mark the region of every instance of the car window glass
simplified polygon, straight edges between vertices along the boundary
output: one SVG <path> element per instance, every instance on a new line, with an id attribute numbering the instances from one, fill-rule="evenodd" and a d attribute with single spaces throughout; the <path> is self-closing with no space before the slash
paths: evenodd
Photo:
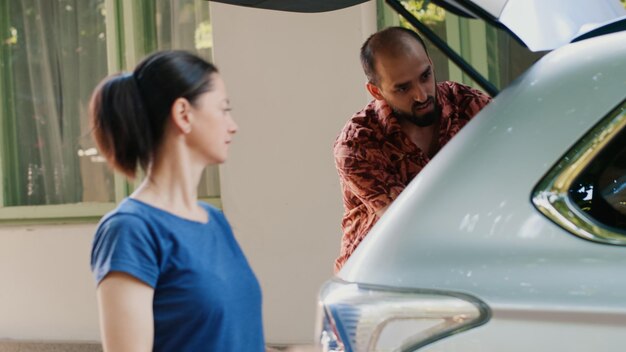
<path id="1" fill-rule="evenodd" d="M 622 129 L 613 139 L 583 171 L 574 181 L 569 190 L 570 199 L 576 204 L 579 209 L 595 220 L 607 226 L 618 229 L 622 232 L 626 232 L 626 142 L 626 129 Z"/>

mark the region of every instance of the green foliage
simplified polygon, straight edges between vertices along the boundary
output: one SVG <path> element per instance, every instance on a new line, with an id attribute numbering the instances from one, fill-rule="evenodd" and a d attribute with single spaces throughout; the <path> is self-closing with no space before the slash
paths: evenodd
<path id="1" fill-rule="evenodd" d="M 439 7 L 434 4 L 429 0 L 403 0 L 402 3 L 408 11 L 412 13 L 419 21 L 429 26 L 433 26 L 439 23 L 443 23 L 445 20 L 445 10 Z M 402 26 L 407 27 L 411 27 L 402 17 L 400 20 Z"/>
<path id="2" fill-rule="evenodd" d="M 18 43 L 18 39 L 17 32 L 16 28 L 12 27 L 10 27 L 9 30 L 9 35 L 8 37 L 4 39 L 4 44 L 9 45 L 14 45 Z"/>
<path id="3" fill-rule="evenodd" d="M 195 31 L 195 47 L 197 50 L 204 49 L 212 49 L 213 45 L 213 41 L 212 26 L 209 20 L 199 22 Z"/>

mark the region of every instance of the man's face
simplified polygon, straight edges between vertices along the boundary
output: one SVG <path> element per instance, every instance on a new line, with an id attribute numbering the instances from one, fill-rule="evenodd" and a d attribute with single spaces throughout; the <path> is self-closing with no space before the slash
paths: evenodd
<path id="1" fill-rule="evenodd" d="M 432 125 L 440 115 L 440 109 L 437 103 L 436 86 L 432 62 L 421 44 L 416 41 L 412 41 L 402 55 L 394 55 L 380 54 L 376 59 L 376 69 L 378 80 L 376 87 L 379 93 L 379 97 L 372 93 L 376 99 L 384 99 L 399 119 L 408 121 L 422 127 Z"/>

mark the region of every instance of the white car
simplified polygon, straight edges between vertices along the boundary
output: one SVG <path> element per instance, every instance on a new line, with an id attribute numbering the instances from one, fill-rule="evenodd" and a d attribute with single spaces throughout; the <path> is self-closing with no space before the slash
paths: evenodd
<path id="1" fill-rule="evenodd" d="M 341 271 L 321 289 L 318 337 L 325 351 L 457 351 L 461 352 L 518 351 L 622 351 L 626 350 L 626 106 L 626 12 L 619 1 L 472 1 L 486 5 L 485 9 L 534 50 L 553 50 L 505 89 L 450 142 L 407 187 L 363 241 Z M 469 1 L 454 1 L 459 7 Z"/>

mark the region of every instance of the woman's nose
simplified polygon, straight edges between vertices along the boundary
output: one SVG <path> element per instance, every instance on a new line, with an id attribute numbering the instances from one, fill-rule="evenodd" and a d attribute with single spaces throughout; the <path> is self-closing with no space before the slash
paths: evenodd
<path id="1" fill-rule="evenodd" d="M 239 128 L 238 126 L 232 117 L 231 116 L 229 128 L 229 132 L 233 134 L 237 132 Z"/>

